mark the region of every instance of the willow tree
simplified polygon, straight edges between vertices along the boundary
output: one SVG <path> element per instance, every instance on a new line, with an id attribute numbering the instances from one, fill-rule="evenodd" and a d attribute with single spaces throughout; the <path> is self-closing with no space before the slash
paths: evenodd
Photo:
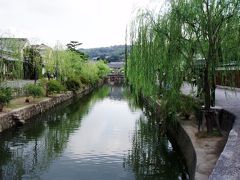
<path id="1" fill-rule="evenodd" d="M 175 112 L 179 104 L 179 100 L 180 88 L 183 81 L 183 76 L 193 77 L 194 65 L 197 60 L 201 60 L 202 64 L 203 78 L 196 78 L 197 81 L 203 81 L 203 91 L 206 116 L 209 126 L 213 114 L 210 109 L 210 105 L 214 105 L 215 95 L 215 71 L 220 63 L 226 63 L 234 60 L 239 61 L 239 31 L 240 0 L 171 0 L 167 9 L 166 7 L 164 13 L 160 12 L 157 16 L 150 13 L 141 13 L 132 24 L 132 28 L 130 34 L 132 47 L 128 61 L 128 71 L 127 76 L 129 81 L 135 88 L 137 92 L 141 92 L 145 96 L 151 96 L 157 98 L 161 96 L 164 101 L 168 112 Z M 191 74 L 186 74 L 187 69 L 190 69 Z M 211 130 L 210 125 L 207 130 Z"/>
<path id="2" fill-rule="evenodd" d="M 181 36 L 181 27 L 179 21 L 180 20 L 176 15 L 169 12 L 163 15 L 155 16 L 149 12 L 142 12 L 133 23 L 131 27 L 132 27 L 130 34 L 131 40 L 131 49 L 128 61 L 127 77 L 130 83 L 134 88 L 136 93 L 140 93 L 144 96 L 150 96 L 154 98 L 162 97 L 162 108 L 166 107 L 166 118 L 173 119 L 180 102 L 178 97 L 179 97 L 183 76 L 181 64 L 183 58 L 181 54 L 179 41 Z"/>
<path id="3" fill-rule="evenodd" d="M 225 36 L 227 31 L 231 29 L 233 31 L 227 33 L 236 33 L 236 31 L 229 26 L 239 26 L 240 0 L 179 0 L 176 7 L 172 13 L 177 14 L 181 19 L 182 25 L 182 31 L 189 37 L 186 40 L 191 42 L 196 41 L 195 52 L 194 52 L 196 60 L 198 56 L 202 60 L 203 68 L 203 88 L 204 96 L 205 112 L 207 123 L 208 131 L 211 130 L 211 122 L 213 114 L 210 109 L 211 104 L 213 107 L 215 103 L 215 89 L 216 85 L 215 81 L 216 77 L 216 68 L 220 63 L 233 61 L 230 59 L 225 57 L 236 55 L 236 52 L 232 51 L 233 52 L 227 51 L 227 44 L 236 50 L 239 49 L 237 44 L 228 40 Z M 194 35 L 192 36 L 188 36 L 189 35 Z M 239 35 L 239 31 L 237 34 Z M 225 55 L 222 53 L 226 53 Z"/>

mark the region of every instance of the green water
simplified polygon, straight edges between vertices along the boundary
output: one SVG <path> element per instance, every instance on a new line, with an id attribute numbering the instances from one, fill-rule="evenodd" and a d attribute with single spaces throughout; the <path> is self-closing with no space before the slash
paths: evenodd
<path id="1" fill-rule="evenodd" d="M 54 179 L 59 180 L 77 179 L 86 180 L 107 180 L 130 179 L 185 179 L 187 175 L 180 153 L 176 149 L 171 143 L 166 135 L 162 135 L 158 124 L 151 116 L 149 111 L 135 103 L 134 99 L 129 95 L 123 87 L 115 86 L 105 86 L 85 97 L 68 102 L 54 108 L 43 114 L 31 119 L 28 123 L 23 126 L 10 129 L 0 134 L 0 179 L 43 179 L 50 180 Z"/>

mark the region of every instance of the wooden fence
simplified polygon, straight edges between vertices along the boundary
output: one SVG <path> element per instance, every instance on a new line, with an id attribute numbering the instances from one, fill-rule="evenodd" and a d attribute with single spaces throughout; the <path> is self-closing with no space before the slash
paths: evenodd
<path id="1" fill-rule="evenodd" d="M 240 70 L 217 70 L 216 77 L 216 85 L 227 86 L 240 88 Z"/>

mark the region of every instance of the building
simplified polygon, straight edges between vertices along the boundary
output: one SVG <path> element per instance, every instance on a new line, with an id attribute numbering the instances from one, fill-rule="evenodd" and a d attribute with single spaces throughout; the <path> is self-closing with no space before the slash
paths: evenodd
<path id="1" fill-rule="evenodd" d="M 25 38 L 0 38 L 0 79 L 3 80 L 10 79 L 14 79 L 23 78 L 23 71 L 24 53 L 24 49 L 30 45 L 29 41 Z"/>
<path id="2" fill-rule="evenodd" d="M 123 70 L 124 66 L 125 63 L 123 62 L 111 62 L 109 63 L 108 64 L 108 65 L 111 69 L 113 73 L 122 73 L 121 70 Z"/>

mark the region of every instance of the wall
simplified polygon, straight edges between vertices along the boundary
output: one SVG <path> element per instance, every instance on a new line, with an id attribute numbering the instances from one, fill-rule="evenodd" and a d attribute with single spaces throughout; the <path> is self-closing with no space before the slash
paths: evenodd
<path id="1" fill-rule="evenodd" d="M 40 102 L 36 104 L 29 105 L 18 109 L 16 109 L 10 112 L 2 114 L 0 114 L 0 132 L 1 132 L 18 124 L 23 124 L 28 120 L 34 116 L 38 114 L 42 113 L 53 107 L 74 97 L 81 97 L 87 94 L 93 90 L 95 88 L 102 85 L 103 84 L 102 80 L 98 85 L 93 87 L 93 86 L 86 87 L 85 89 L 78 91 L 74 93 L 72 92 L 68 92 L 64 94 L 60 94 L 55 96 L 51 98 Z"/>
<path id="2" fill-rule="evenodd" d="M 190 180 L 196 179 L 195 178 L 195 173 L 197 160 L 196 155 L 196 153 L 190 138 L 188 135 L 179 123 L 178 123 L 173 127 L 168 127 L 167 131 L 177 144 L 184 157 L 188 171 Z"/>

